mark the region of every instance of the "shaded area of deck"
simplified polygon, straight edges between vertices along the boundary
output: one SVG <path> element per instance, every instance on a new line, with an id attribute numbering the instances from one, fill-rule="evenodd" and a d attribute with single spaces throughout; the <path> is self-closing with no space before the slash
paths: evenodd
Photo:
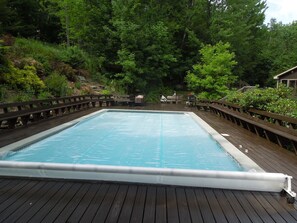
<path id="1" fill-rule="evenodd" d="M 277 193 L 255 192 L 199 188 L 119 183 L 99 182 L 62 181 L 30 179 L 0 178 L 0 222 L 138 222 L 270 222 L 297 222 L 297 206 L 287 204 L 286 199 Z M 251 158 L 260 166 L 268 172 L 281 172 L 294 176 L 293 189 L 297 188 L 297 159 L 295 155 L 231 123 L 217 117 L 213 114 L 185 107 L 184 105 L 167 104 L 161 105 L 138 107 L 132 107 L 132 109 L 177 110 L 192 110 L 207 122 L 220 133 L 228 134 L 227 139 Z M 92 111 L 91 110 L 47 121 L 25 128 L 0 134 L 0 141 L 2 145 L 6 144 L 70 120 Z"/>
<path id="2" fill-rule="evenodd" d="M 297 222 L 297 214 L 296 207 L 287 204 L 285 199 L 274 193 L 266 193 L 212 189 L 183 187 L 109 183 L 96 183 L 31 180 L 11 179 L 2 179 L 0 182 L 0 222 L 117 222 L 166 222 L 170 223 L 179 222 L 183 223 L 190 222 L 265 222 L 269 223 L 274 222 Z"/>

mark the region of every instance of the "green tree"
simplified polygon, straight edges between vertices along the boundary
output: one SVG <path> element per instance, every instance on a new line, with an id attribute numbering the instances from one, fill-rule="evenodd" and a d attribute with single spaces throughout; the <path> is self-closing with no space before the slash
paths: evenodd
<path id="1" fill-rule="evenodd" d="M 225 43 L 220 42 L 215 45 L 205 45 L 200 51 L 201 57 L 201 62 L 194 65 L 192 70 L 187 72 L 186 81 L 189 88 L 197 93 L 200 98 L 209 99 L 218 99 L 222 97 L 227 93 L 229 88 L 236 80 L 236 76 L 232 74 L 232 70 L 237 63 L 234 59 L 235 58 L 235 54 L 229 50 L 231 44 Z"/>
<path id="2" fill-rule="evenodd" d="M 236 54 L 236 60 L 238 63 L 234 71 L 237 76 L 242 80 L 246 81 L 253 85 L 257 77 L 258 73 L 261 66 L 257 65 L 262 62 L 261 52 L 265 44 L 264 39 L 265 31 L 263 28 L 263 24 L 265 17 L 266 3 L 262 0 L 210 0 L 212 9 L 211 10 L 211 20 L 210 29 L 212 44 L 221 41 L 230 43 L 231 47 L 230 49 Z"/>
<path id="3" fill-rule="evenodd" d="M 275 85 L 275 81 L 273 80 L 273 76 L 278 74 L 297 65 L 297 53 L 296 55 L 297 48 L 296 44 L 297 38 L 297 21 L 290 24 L 285 24 L 279 23 L 275 20 L 271 20 L 271 22 L 267 29 L 267 34 L 265 39 L 265 43 L 263 53 L 263 57 L 271 63 L 271 67 L 266 71 L 269 76 L 269 82 Z"/>
<path id="4" fill-rule="evenodd" d="M 11 34 L 15 36 L 19 36 L 32 38 L 44 40 L 50 42 L 58 42 L 58 35 L 60 31 L 61 27 L 59 19 L 49 11 L 52 6 L 49 0 L 25 0 L 27 1 L 19 0 L 0 0 L 0 33 L 7 33 Z"/>
<path id="5" fill-rule="evenodd" d="M 119 37 L 120 47 L 118 50 L 118 59 L 116 62 L 121 68 L 121 72 L 118 72 L 115 78 L 117 79 L 127 87 L 127 91 L 132 92 L 138 90 L 143 92 L 147 92 L 154 88 L 161 87 L 163 84 L 161 80 L 169 75 L 171 65 L 176 62 L 176 53 L 171 34 L 169 31 L 168 24 L 162 21 L 162 13 L 158 16 L 155 10 L 150 11 L 151 3 L 143 3 L 137 0 L 127 2 L 122 0 L 112 1 L 114 15 L 112 20 L 112 24 L 115 28 L 116 32 Z"/>

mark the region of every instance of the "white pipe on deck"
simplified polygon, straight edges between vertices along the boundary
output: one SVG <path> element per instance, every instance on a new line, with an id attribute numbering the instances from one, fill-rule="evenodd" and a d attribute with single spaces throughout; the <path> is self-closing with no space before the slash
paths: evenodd
<path id="1" fill-rule="evenodd" d="M 263 191 L 278 192 L 285 190 L 290 193 L 291 192 L 291 178 L 293 177 L 281 173 L 249 172 L 219 171 L 197 170 L 161 168 L 132 167 L 122 166 L 112 166 L 81 164 L 68 164 L 52 163 L 30 162 L 0 161 L 0 175 L 13 176 L 52 178 L 75 179 L 129 182 L 159 184 L 178 185 L 183 186 L 204 187 L 228 189 L 244 190 Z"/>

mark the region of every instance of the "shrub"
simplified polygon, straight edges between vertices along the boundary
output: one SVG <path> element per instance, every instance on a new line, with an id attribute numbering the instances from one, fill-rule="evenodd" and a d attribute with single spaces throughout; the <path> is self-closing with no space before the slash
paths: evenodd
<path id="1" fill-rule="evenodd" d="M 52 94 L 48 91 L 43 91 L 38 95 L 37 99 L 43 100 L 41 99 L 47 99 L 52 97 Z"/>
<path id="2" fill-rule="evenodd" d="M 11 97 L 10 100 L 13 102 L 19 102 L 30 101 L 35 99 L 34 92 L 29 90 L 27 91 L 20 91 L 16 94 Z"/>
<path id="3" fill-rule="evenodd" d="M 69 94 L 69 90 L 68 86 L 67 79 L 64 75 L 60 75 L 60 74 L 54 72 L 45 79 L 45 83 L 47 87 L 49 92 L 53 94 L 54 96 L 59 97 L 63 97 L 68 95 Z"/>
<path id="4" fill-rule="evenodd" d="M 105 89 L 104 89 L 100 91 L 100 94 L 105 95 L 110 95 L 111 93 L 109 90 Z"/>
<path id="5" fill-rule="evenodd" d="M 6 101 L 5 100 L 8 96 L 8 90 L 6 86 L 4 85 L 0 85 L 0 102 Z"/>
<path id="6" fill-rule="evenodd" d="M 234 91 L 229 93 L 226 98 L 226 100 L 232 103 L 238 104 L 246 109 L 252 107 L 257 109 L 266 110 L 270 112 L 276 113 L 293 117 L 297 118 L 297 101 L 289 98 L 293 96 L 293 89 L 282 85 L 277 88 L 269 88 L 263 89 L 257 88 L 251 89 L 243 93 Z"/>
<path id="7" fill-rule="evenodd" d="M 276 113 L 292 117 L 297 118 L 297 101 L 295 100 L 283 98 L 279 99 L 280 100 L 270 102 L 266 107 L 266 110 L 270 112 Z"/>
<path id="8" fill-rule="evenodd" d="M 266 107 L 269 103 L 274 102 L 282 98 L 287 98 L 291 96 L 292 94 L 292 89 L 281 85 L 279 88 L 271 88 L 261 89 L 257 87 L 249 90 L 243 93 L 239 92 L 230 92 L 227 96 L 227 101 L 238 104 L 244 108 L 247 108 L 251 107 L 259 109 L 266 110 Z"/>
<path id="9" fill-rule="evenodd" d="M 73 81 L 77 80 L 76 79 L 75 74 L 76 70 L 73 69 L 70 65 L 63 62 L 55 62 L 57 63 L 53 63 L 53 65 L 52 65 L 55 71 L 66 76 L 68 80 Z"/>
<path id="10" fill-rule="evenodd" d="M 41 91 L 41 90 L 45 88 L 45 86 L 42 80 L 37 76 L 35 67 L 31 66 L 26 66 L 22 69 L 17 68 L 12 65 L 9 65 L 9 71 L 8 73 L 4 73 L 2 77 L 4 82 L 5 83 L 15 89 L 28 90 L 33 90 L 35 94 L 36 93 Z"/>
<path id="11" fill-rule="evenodd" d="M 64 62 L 70 65 L 74 68 L 84 67 L 85 65 L 86 57 L 87 57 L 86 53 L 79 48 L 80 47 L 74 46 L 72 46 L 67 48 L 62 52 L 61 57 L 60 59 Z"/>
<path id="12" fill-rule="evenodd" d="M 82 86 L 81 82 L 75 82 L 75 88 L 80 89 L 81 89 Z"/>

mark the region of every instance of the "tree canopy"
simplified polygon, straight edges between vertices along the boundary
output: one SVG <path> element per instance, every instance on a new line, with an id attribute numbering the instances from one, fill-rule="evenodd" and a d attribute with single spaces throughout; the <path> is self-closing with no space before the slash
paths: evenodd
<path id="1" fill-rule="evenodd" d="M 128 93 L 141 92 L 145 93 L 166 87 L 174 88 L 178 85 L 185 87 L 186 81 L 192 87 L 189 81 L 191 74 L 203 73 L 203 66 L 209 66 L 213 68 L 218 58 L 214 57 L 214 62 L 206 62 L 206 50 L 229 46 L 227 55 L 233 55 L 231 60 L 225 59 L 232 62 L 232 69 L 227 65 L 228 69 L 221 71 L 219 77 L 227 77 L 224 87 L 228 87 L 233 80 L 246 82 L 253 85 L 267 86 L 272 84 L 272 76 L 297 64 L 297 57 L 294 49 L 297 29 L 296 23 L 285 25 L 274 20 L 268 25 L 264 24 L 266 5 L 265 0 L 157 0 L 146 1 L 134 0 L 29 0 L 1 0 L 0 5 L 0 35 L 9 34 L 18 37 L 32 38 L 51 43 L 55 43 L 69 47 L 77 47 L 85 51 L 98 59 L 97 72 L 103 77 L 118 85 Z M 213 74 L 199 77 L 201 84 L 206 76 L 210 78 Z M 221 96 L 222 89 L 217 92 Z M 187 72 L 193 68 L 187 77 Z"/>
<path id="2" fill-rule="evenodd" d="M 223 97 L 228 92 L 228 88 L 236 81 L 236 76 L 232 72 L 233 67 L 238 63 L 235 60 L 235 54 L 229 51 L 230 45 L 229 43 L 224 44 L 220 42 L 213 46 L 211 45 L 206 45 L 200 50 L 201 58 L 201 62 L 194 65 L 192 70 L 188 72 L 186 78 L 189 88 L 193 90 L 197 93 L 200 98 L 207 99 L 218 99 Z"/>

